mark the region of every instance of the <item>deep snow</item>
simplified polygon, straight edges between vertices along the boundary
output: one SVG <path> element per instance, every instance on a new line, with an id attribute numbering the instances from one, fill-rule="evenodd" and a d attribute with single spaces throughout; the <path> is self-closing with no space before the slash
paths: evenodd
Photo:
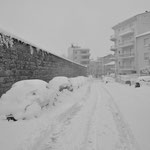
<path id="1" fill-rule="evenodd" d="M 139 88 L 135 88 L 134 85 L 130 86 L 117 83 L 110 83 L 106 85 L 104 85 L 106 89 L 107 89 L 114 99 L 124 116 L 132 131 L 134 135 L 135 136 L 140 148 L 145 150 L 149 150 L 150 148 L 150 141 L 149 143 L 150 135 L 150 86 L 148 86 L 144 85 Z"/>
<path id="2" fill-rule="evenodd" d="M 38 118 L 34 118 L 27 120 L 20 120 L 15 122 L 11 121 L 4 120 L 0 120 L 0 145 L 1 149 L 6 150 L 46 150 L 50 149 L 63 150 L 97 150 L 101 149 L 106 150 L 110 149 L 115 150 L 139 150 L 139 148 L 147 150 L 150 148 L 149 141 L 150 137 L 149 128 L 149 100 L 150 94 L 149 89 L 150 87 L 144 86 L 140 88 L 135 88 L 132 86 L 123 85 L 116 83 L 110 83 L 106 84 L 102 83 L 98 80 L 94 81 L 91 80 L 84 83 L 81 87 L 77 89 L 72 92 L 65 90 L 59 94 L 57 104 L 49 109 L 46 108 L 41 111 Z"/>

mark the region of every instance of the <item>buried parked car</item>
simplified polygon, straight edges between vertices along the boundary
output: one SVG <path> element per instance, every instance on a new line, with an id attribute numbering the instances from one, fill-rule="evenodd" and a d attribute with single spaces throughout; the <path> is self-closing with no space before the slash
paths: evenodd
<path id="1" fill-rule="evenodd" d="M 104 77 L 103 78 L 104 83 L 107 83 L 112 82 L 110 83 L 115 82 L 115 79 L 112 77 L 106 76 Z"/>
<path id="2" fill-rule="evenodd" d="M 86 83 L 87 83 L 88 78 L 83 76 L 76 76 L 78 77 L 69 78 L 70 81 L 72 85 L 73 89 L 77 89 L 84 85 Z"/>
<path id="3" fill-rule="evenodd" d="M 140 83 L 138 82 L 136 82 L 135 85 L 136 89 L 138 87 L 140 87 Z"/>
<path id="4" fill-rule="evenodd" d="M 124 82 L 126 83 L 124 84 L 129 84 L 131 87 L 131 82 L 132 81 L 128 80 Z"/>
<path id="5" fill-rule="evenodd" d="M 9 90 L 4 94 L 2 96 L 0 99 L 0 116 L 6 116 L 4 117 L 8 120 L 13 120 L 24 119 L 32 117 L 36 117 L 43 107 L 47 105 L 52 101 L 51 97 L 52 93 L 50 93 L 50 89 L 47 88 L 48 83 L 44 81 L 40 80 L 22 80 L 13 84 L 11 89 Z"/>
<path id="6" fill-rule="evenodd" d="M 69 79 L 69 78 L 62 76 L 56 76 L 58 77 L 54 77 L 51 81 L 50 79 L 48 86 L 49 89 L 53 89 L 57 91 L 61 92 L 65 89 L 70 90 L 68 91 L 73 91 L 72 85 Z"/>
<path id="7" fill-rule="evenodd" d="M 141 76 L 137 78 L 136 82 L 140 83 L 140 85 L 150 85 L 150 76 Z"/>

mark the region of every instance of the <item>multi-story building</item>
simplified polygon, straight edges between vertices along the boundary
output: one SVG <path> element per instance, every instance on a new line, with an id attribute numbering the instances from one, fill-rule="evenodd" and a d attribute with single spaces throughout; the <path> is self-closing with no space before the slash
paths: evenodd
<path id="1" fill-rule="evenodd" d="M 136 63 L 137 67 L 137 73 L 140 74 L 149 74 L 150 72 L 150 31 L 145 33 L 144 33 L 137 36 L 136 37 L 136 43 L 137 63 L 136 61 L 137 65 Z"/>
<path id="2" fill-rule="evenodd" d="M 98 61 L 92 60 L 90 60 L 90 62 L 88 66 L 88 74 L 94 76 L 92 77 L 96 77 L 96 78 L 101 76 L 102 71 L 101 70 L 101 66 L 99 65 L 101 65 Z"/>
<path id="3" fill-rule="evenodd" d="M 89 65 L 90 57 L 90 49 L 85 48 L 81 48 L 77 46 L 71 45 L 72 46 L 68 48 L 68 59 L 69 59 L 73 61 L 81 64 L 86 66 Z"/>
<path id="4" fill-rule="evenodd" d="M 112 28 L 114 31 L 114 36 L 113 34 L 110 38 L 110 40 L 114 42 L 114 44 L 115 45 L 111 46 L 111 50 L 114 51 L 115 59 L 116 60 L 115 63 L 116 73 L 119 74 L 130 74 L 137 73 L 139 68 L 137 61 L 139 61 L 139 59 L 137 57 L 137 50 L 136 46 L 138 41 L 136 37 L 138 37 L 138 35 L 140 35 L 146 32 L 150 31 L 150 12 L 146 11 L 145 13 L 139 14 L 128 19 L 124 21 L 119 23 L 113 27 Z"/>
<path id="5" fill-rule="evenodd" d="M 100 65 L 98 66 L 102 68 L 100 68 L 101 72 L 101 75 L 106 75 L 114 73 L 115 71 L 114 56 L 115 55 L 109 54 L 103 57 L 99 57 L 97 60 L 99 63 Z"/>

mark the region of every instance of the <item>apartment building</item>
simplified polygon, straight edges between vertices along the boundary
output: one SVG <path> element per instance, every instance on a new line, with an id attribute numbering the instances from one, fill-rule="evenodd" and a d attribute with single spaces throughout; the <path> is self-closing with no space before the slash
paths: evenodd
<path id="1" fill-rule="evenodd" d="M 137 61 L 137 73 L 141 75 L 144 74 L 149 74 L 150 70 L 150 31 L 148 32 L 146 32 L 137 36 L 136 37 L 136 45 Z"/>
<path id="2" fill-rule="evenodd" d="M 68 59 L 72 60 L 73 61 L 81 64 L 86 66 L 89 65 L 90 57 L 90 49 L 86 48 L 81 48 L 78 46 L 70 45 L 72 46 L 68 48 Z"/>
<path id="3" fill-rule="evenodd" d="M 115 71 L 114 56 L 115 55 L 109 54 L 103 57 L 98 57 L 97 60 L 98 61 L 100 65 L 98 65 L 102 68 L 100 69 L 101 71 L 101 75 L 106 75 L 114 73 Z"/>
<path id="4" fill-rule="evenodd" d="M 137 37 L 142 34 L 147 32 L 150 31 L 150 12 L 146 11 L 146 12 L 139 14 L 121 22 L 111 28 L 114 30 L 114 36 L 113 34 L 110 38 L 110 40 L 114 42 L 114 44 L 115 45 L 111 46 L 111 51 L 114 51 L 115 58 L 115 62 L 116 74 L 133 74 L 138 72 L 140 64 L 142 62 L 137 62 L 142 60 L 140 58 L 139 60 L 140 54 L 139 57 L 137 56 L 137 44 L 138 46 L 140 45 L 136 43 L 139 42 L 139 41 Z M 138 49 L 140 51 L 142 51 L 142 49 Z"/>
<path id="5" fill-rule="evenodd" d="M 100 62 L 96 60 L 90 60 L 90 62 L 88 66 L 88 74 L 93 76 L 94 77 L 98 78 L 99 77 L 102 75 L 102 67 Z"/>

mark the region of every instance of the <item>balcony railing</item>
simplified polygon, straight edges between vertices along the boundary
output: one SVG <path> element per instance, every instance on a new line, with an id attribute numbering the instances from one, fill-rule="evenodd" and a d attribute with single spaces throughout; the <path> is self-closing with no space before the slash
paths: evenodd
<path id="1" fill-rule="evenodd" d="M 127 29 L 121 32 L 120 35 L 120 36 L 124 36 L 125 35 L 134 33 L 134 29 L 130 28 L 128 29 Z"/>
<path id="2" fill-rule="evenodd" d="M 119 57 L 124 58 L 131 58 L 135 56 L 135 53 L 131 52 L 133 53 L 120 54 Z"/>
<path id="3" fill-rule="evenodd" d="M 119 66 L 119 69 L 124 70 L 135 70 L 135 66 L 131 66 L 133 65 L 129 66 L 131 65 L 127 66 Z"/>
<path id="4" fill-rule="evenodd" d="M 110 38 L 111 41 L 115 41 L 116 40 L 116 36 L 115 35 L 111 35 Z"/>
<path id="5" fill-rule="evenodd" d="M 134 40 L 129 40 L 131 41 L 127 41 L 125 42 L 119 43 L 119 47 L 125 47 L 134 45 Z"/>
<path id="6" fill-rule="evenodd" d="M 111 57 L 113 58 L 110 58 L 111 61 L 116 61 L 116 57 Z"/>
<path id="7" fill-rule="evenodd" d="M 112 51 L 116 51 L 117 49 L 115 45 L 114 45 L 112 46 L 111 46 L 110 50 Z"/>
<path id="8" fill-rule="evenodd" d="M 80 53 L 81 56 L 90 56 L 90 53 Z"/>

